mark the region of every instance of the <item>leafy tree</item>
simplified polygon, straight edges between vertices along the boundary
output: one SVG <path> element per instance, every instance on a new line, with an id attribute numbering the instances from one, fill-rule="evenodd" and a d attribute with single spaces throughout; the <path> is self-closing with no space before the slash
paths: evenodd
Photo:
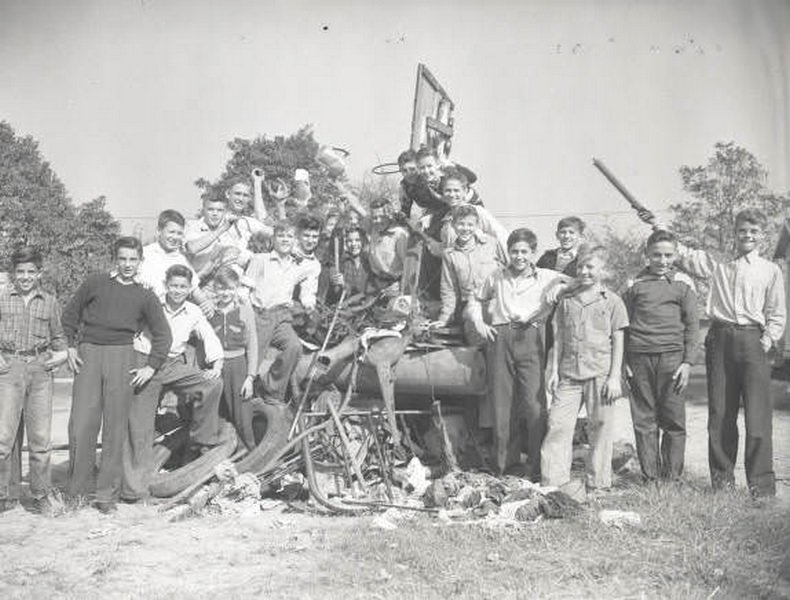
<path id="1" fill-rule="evenodd" d="M 674 215 L 671 225 L 673 230 L 683 242 L 723 255 L 729 253 L 734 246 L 734 227 L 736 213 L 747 208 L 756 208 L 765 213 L 768 219 L 768 229 L 762 250 L 766 255 L 771 256 L 790 201 L 788 194 L 781 195 L 766 189 L 767 171 L 749 151 L 731 142 L 715 144 L 715 152 L 706 165 L 694 167 L 682 166 L 680 172 L 684 190 L 693 197 L 690 201 L 675 204 L 670 207 Z"/>
<path id="2" fill-rule="evenodd" d="M 608 223 L 600 233 L 596 232 L 591 236 L 590 243 L 598 244 L 608 249 L 608 275 L 604 283 L 614 291 L 620 294 L 625 288 L 629 280 L 633 278 L 644 266 L 644 248 L 645 236 L 632 230 L 625 233 L 620 233 Z"/>
<path id="3" fill-rule="evenodd" d="M 15 248 L 26 244 L 38 247 L 45 255 L 45 285 L 57 293 L 63 303 L 67 300 L 86 274 L 109 265 L 112 243 L 119 234 L 119 225 L 105 209 L 105 199 L 101 197 L 80 206 L 75 206 L 62 183 L 38 150 L 38 143 L 30 136 L 18 137 L 8 123 L 0 121 L 0 255 L 4 268 L 9 267 L 6 262 Z"/>

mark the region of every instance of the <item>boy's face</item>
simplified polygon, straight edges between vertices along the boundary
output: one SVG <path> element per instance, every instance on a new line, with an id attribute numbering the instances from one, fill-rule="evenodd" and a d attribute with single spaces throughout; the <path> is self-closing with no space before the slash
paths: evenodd
<path id="1" fill-rule="evenodd" d="M 386 230 L 390 223 L 388 214 L 384 207 L 380 207 L 371 209 L 371 223 L 378 231 L 382 231 Z"/>
<path id="2" fill-rule="evenodd" d="M 135 276 L 138 270 L 139 265 L 141 261 L 141 257 L 137 250 L 133 248 L 127 248 L 123 247 L 118 249 L 117 255 L 115 259 L 115 267 L 121 279 L 128 281 L 132 280 Z"/>
<path id="3" fill-rule="evenodd" d="M 576 247 L 581 240 L 581 234 L 574 226 L 565 226 L 557 230 L 556 235 L 558 241 L 561 249 L 566 250 L 570 250 Z"/>
<path id="4" fill-rule="evenodd" d="M 204 201 L 202 213 L 205 221 L 209 227 L 214 228 L 220 225 L 226 212 L 227 208 L 225 202 L 215 201 Z"/>
<path id="5" fill-rule="evenodd" d="M 577 266 L 577 279 L 580 285 L 585 288 L 590 287 L 601 282 L 606 273 L 605 268 L 605 264 L 601 258 L 593 255 L 585 258 Z"/>
<path id="6" fill-rule="evenodd" d="M 174 305 L 179 306 L 185 302 L 191 290 L 191 283 L 186 277 L 178 276 L 172 276 L 166 282 L 166 299 Z"/>
<path id="7" fill-rule="evenodd" d="M 295 234 L 294 229 L 291 228 L 279 229 L 274 235 L 273 248 L 279 254 L 290 254 L 293 249 L 295 241 Z"/>
<path id="8" fill-rule="evenodd" d="M 418 179 L 419 175 L 417 164 L 415 161 L 407 161 L 399 165 L 399 170 L 402 177 L 407 183 L 414 183 Z"/>
<path id="9" fill-rule="evenodd" d="M 432 156 L 420 158 L 417 164 L 420 177 L 426 182 L 430 184 L 435 184 L 441 179 L 441 172 L 437 160 Z"/>
<path id="10" fill-rule="evenodd" d="M 252 193 L 249 185 L 245 183 L 235 183 L 230 189 L 226 190 L 226 197 L 228 201 L 228 209 L 235 214 L 240 214 L 247 208 L 251 201 Z"/>
<path id="11" fill-rule="evenodd" d="M 528 269 L 534 264 L 535 252 L 526 241 L 519 241 L 509 246 L 508 251 L 511 268 L 515 273 L 520 273 Z"/>
<path id="12" fill-rule="evenodd" d="M 360 234 L 358 231 L 352 231 L 347 234 L 346 241 L 346 250 L 351 257 L 354 258 L 358 257 L 361 253 L 362 247 L 362 242 Z"/>
<path id="13" fill-rule="evenodd" d="M 736 247 L 739 254 L 745 254 L 757 248 L 762 240 L 764 235 L 762 227 L 758 224 L 746 221 L 741 221 L 736 224 L 735 230 L 736 242 Z"/>
<path id="14" fill-rule="evenodd" d="M 666 275 L 671 269 L 677 257 L 676 245 L 669 241 L 661 241 L 653 244 L 647 248 L 648 270 L 653 274 L 659 276 Z"/>
<path id="15" fill-rule="evenodd" d="M 309 255 L 314 251 L 318 244 L 320 233 L 318 229 L 304 229 L 299 234 L 299 241 L 301 248 L 304 253 Z"/>
<path id="16" fill-rule="evenodd" d="M 468 190 L 461 182 L 455 179 L 449 179 L 444 182 L 442 189 L 443 198 L 446 203 L 451 206 L 456 206 L 464 201 Z"/>
<path id="17" fill-rule="evenodd" d="M 326 218 L 324 225 L 323 231 L 325 235 L 331 235 L 334 231 L 337 226 L 339 219 L 339 215 L 331 215 Z"/>
<path id="18" fill-rule="evenodd" d="M 459 241 L 463 243 L 468 242 L 473 237 L 478 226 L 478 219 L 470 215 L 453 220 L 453 226 Z"/>
<path id="19" fill-rule="evenodd" d="M 17 264 L 13 272 L 13 276 L 14 282 L 17 288 L 22 294 L 26 294 L 30 292 L 38 286 L 41 275 L 41 271 L 34 263 L 28 262 Z"/>
<path id="20" fill-rule="evenodd" d="M 230 283 L 226 285 L 215 282 L 214 286 L 215 298 L 218 306 L 224 307 L 229 305 L 235 300 L 237 293 L 237 285 Z"/>
<path id="21" fill-rule="evenodd" d="M 184 234 L 184 227 L 174 222 L 167 222 L 158 232 L 158 241 L 161 247 L 167 252 L 178 251 L 182 245 Z"/>

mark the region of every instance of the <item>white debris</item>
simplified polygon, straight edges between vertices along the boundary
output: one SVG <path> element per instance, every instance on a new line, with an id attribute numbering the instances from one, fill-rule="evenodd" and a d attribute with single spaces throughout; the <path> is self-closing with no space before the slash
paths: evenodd
<path id="1" fill-rule="evenodd" d="M 599 519 L 603 524 L 619 528 L 630 527 L 642 527 L 642 522 L 641 517 L 638 513 L 630 511 L 610 510 L 601 510 L 598 514 Z"/>

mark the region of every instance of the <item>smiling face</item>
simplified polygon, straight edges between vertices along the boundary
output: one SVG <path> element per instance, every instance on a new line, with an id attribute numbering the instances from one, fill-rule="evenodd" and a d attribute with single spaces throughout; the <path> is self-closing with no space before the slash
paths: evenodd
<path id="1" fill-rule="evenodd" d="M 320 233 L 318 229 L 304 229 L 299 234 L 299 241 L 301 249 L 304 254 L 309 255 L 314 251 L 318 244 Z"/>
<path id="2" fill-rule="evenodd" d="M 226 197 L 228 201 L 228 210 L 235 214 L 242 214 L 244 210 L 248 207 L 251 201 L 252 195 L 251 189 L 249 185 L 245 183 L 240 182 L 233 185 L 230 189 L 226 190 Z"/>
<path id="3" fill-rule="evenodd" d="M 227 210 L 227 207 L 225 203 L 221 201 L 209 200 L 205 200 L 203 204 L 202 214 L 205 221 L 208 226 L 213 229 L 220 225 Z"/>
<path id="4" fill-rule="evenodd" d="M 417 164 L 415 161 L 410 160 L 403 163 L 399 165 L 399 171 L 403 179 L 408 183 L 412 184 L 416 182 L 419 176 L 419 172 Z"/>
<path id="5" fill-rule="evenodd" d="M 191 283 L 188 278 L 181 276 L 171 276 L 166 282 L 166 298 L 169 303 L 174 306 L 179 306 L 184 303 L 189 295 L 191 288 Z"/>
<path id="6" fill-rule="evenodd" d="M 225 307 L 230 305 L 236 299 L 238 286 L 230 282 L 227 284 L 214 281 L 215 300 L 218 307 Z"/>
<path id="7" fill-rule="evenodd" d="M 24 295 L 26 295 L 38 287 L 41 275 L 41 271 L 33 262 L 24 262 L 16 265 L 13 272 L 13 279 L 17 289 Z"/>
<path id="8" fill-rule="evenodd" d="M 677 257 L 676 245 L 672 242 L 668 241 L 661 241 L 653 244 L 648 247 L 646 253 L 648 264 L 648 270 L 653 274 L 659 276 L 666 275 L 671 269 Z"/>
<path id="9" fill-rule="evenodd" d="M 127 282 L 133 280 L 136 274 L 141 261 L 141 256 L 135 248 L 130 248 L 122 247 L 117 250 L 117 255 L 115 259 L 115 267 L 119 275 L 120 279 Z"/>
<path id="10" fill-rule="evenodd" d="M 578 246 L 581 240 L 581 234 L 575 227 L 569 226 L 565 226 L 557 230 L 556 237 L 562 250 L 568 251 Z"/>
<path id="11" fill-rule="evenodd" d="M 175 222 L 168 222 L 163 227 L 158 230 L 157 239 L 161 247 L 167 252 L 174 252 L 180 250 L 181 248 L 184 236 L 184 227 Z"/>
<path id="12" fill-rule="evenodd" d="M 419 159 L 417 164 L 420 177 L 428 184 L 434 184 L 438 183 L 441 177 L 441 171 L 437 159 L 432 156 L 426 156 Z"/>
<path id="13" fill-rule="evenodd" d="M 534 262 L 535 252 L 526 241 L 519 241 L 510 245 L 508 249 L 508 253 L 510 261 L 510 266 L 513 272 L 518 274 L 531 269 Z"/>
<path id="14" fill-rule="evenodd" d="M 588 288 L 601 282 L 606 274 L 604 260 L 599 256 L 593 254 L 582 259 L 577 266 L 577 278 L 578 282 L 582 288 Z"/>
<path id="15" fill-rule="evenodd" d="M 764 236 L 763 228 L 759 224 L 748 221 L 738 221 L 735 227 L 736 247 L 739 254 L 745 254 L 754 250 L 758 247 Z"/>
<path id="16" fill-rule="evenodd" d="M 285 228 L 279 229 L 274 233 L 273 245 L 274 251 L 281 255 L 285 255 L 290 254 L 293 249 L 295 242 L 295 233 L 293 228 Z"/>
<path id="17" fill-rule="evenodd" d="M 390 220 L 386 208 L 382 206 L 380 207 L 372 208 L 370 214 L 371 222 L 374 228 L 380 232 L 385 231 L 390 224 Z"/>
<path id="18" fill-rule="evenodd" d="M 359 231 L 349 231 L 346 237 L 346 250 L 349 256 L 353 258 L 360 256 L 362 249 L 362 240 Z"/>
<path id="19" fill-rule="evenodd" d="M 445 202 L 452 207 L 460 204 L 465 200 L 468 190 L 468 189 L 462 182 L 457 179 L 450 178 L 445 180 L 442 186 L 442 194 Z"/>
<path id="20" fill-rule="evenodd" d="M 469 241 L 473 237 L 478 226 L 478 219 L 471 215 L 467 215 L 456 219 L 453 221 L 453 225 L 458 241 L 463 244 Z"/>

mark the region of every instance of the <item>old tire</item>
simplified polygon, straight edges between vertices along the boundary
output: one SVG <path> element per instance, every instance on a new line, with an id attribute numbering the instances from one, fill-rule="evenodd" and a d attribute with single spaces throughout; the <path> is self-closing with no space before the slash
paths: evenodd
<path id="1" fill-rule="evenodd" d="M 255 418 L 264 417 L 267 423 L 265 434 L 256 447 L 237 463 L 236 468 L 239 473 L 249 472 L 258 474 L 267 463 L 287 442 L 293 416 L 292 412 L 287 405 L 280 403 L 269 403 L 259 400 L 255 407 Z"/>
<path id="2" fill-rule="evenodd" d="M 221 424 L 220 443 L 201 456 L 183 466 L 172 471 L 159 472 L 153 475 L 149 488 L 151 495 L 155 497 L 165 498 L 174 496 L 211 473 L 219 463 L 228 458 L 235 452 L 238 444 L 238 438 L 234 426 L 226 421 Z"/>

